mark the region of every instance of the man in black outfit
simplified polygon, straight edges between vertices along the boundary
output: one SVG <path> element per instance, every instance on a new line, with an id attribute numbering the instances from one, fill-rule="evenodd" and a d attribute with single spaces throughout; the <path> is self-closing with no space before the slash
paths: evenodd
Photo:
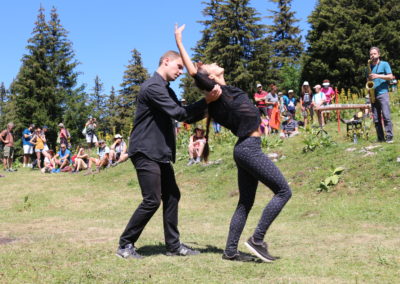
<path id="1" fill-rule="evenodd" d="M 165 242 L 168 256 L 182 256 L 199 254 L 200 252 L 191 248 L 180 242 L 178 227 L 178 204 L 180 197 L 180 192 L 175 179 L 174 172 L 171 162 L 175 162 L 176 147 L 175 136 L 175 120 L 182 121 L 193 121 L 204 116 L 207 104 L 218 99 L 222 91 L 218 85 L 202 99 L 193 104 L 183 107 L 173 91 L 169 86 L 169 82 L 178 78 L 183 72 L 184 66 L 180 54 L 174 51 L 168 51 L 160 59 L 158 68 L 152 77 L 143 83 L 137 99 L 137 107 L 133 130 L 130 137 L 128 153 L 136 170 L 143 198 L 142 202 L 133 214 L 120 238 L 117 256 L 124 258 L 142 258 L 134 246 L 145 226 L 163 201 L 163 217 Z"/>

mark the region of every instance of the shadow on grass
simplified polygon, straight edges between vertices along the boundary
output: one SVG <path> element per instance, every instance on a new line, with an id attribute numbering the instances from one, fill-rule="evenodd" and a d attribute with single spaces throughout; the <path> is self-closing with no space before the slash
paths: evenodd
<path id="1" fill-rule="evenodd" d="M 159 243 L 156 245 L 148 245 L 138 248 L 137 252 L 142 255 L 145 256 L 149 256 L 163 254 L 165 255 L 166 251 L 165 245 L 163 243 Z M 186 243 L 190 246 L 194 245 L 193 246 L 194 249 L 199 250 L 203 255 L 203 253 L 208 254 L 206 253 L 221 254 L 222 256 L 223 250 L 217 247 L 209 245 L 207 245 L 204 247 L 199 247 L 198 248 L 197 243 Z"/>

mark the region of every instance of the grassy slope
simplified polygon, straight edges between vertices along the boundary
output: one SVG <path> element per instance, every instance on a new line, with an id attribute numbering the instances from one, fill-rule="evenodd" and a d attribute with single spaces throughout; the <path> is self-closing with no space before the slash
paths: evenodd
<path id="1" fill-rule="evenodd" d="M 169 258 L 164 255 L 161 209 L 150 221 L 137 245 L 147 258 L 141 261 L 124 261 L 114 256 L 119 236 L 132 212 L 141 199 L 137 180 L 130 162 L 90 177 L 70 174 L 44 175 L 25 169 L 0 180 L 0 238 L 13 238 L 13 242 L 0 245 L 0 283 L 160 283 L 257 283 L 271 281 L 278 283 L 394 283 L 400 279 L 400 167 L 395 158 L 400 155 L 399 139 L 393 144 L 379 144 L 379 148 L 372 149 L 379 155 L 365 157 L 358 150 L 372 143 L 363 141 L 356 145 L 344 140 L 344 131 L 338 137 L 333 122 L 327 128 L 339 145 L 305 154 L 301 154 L 302 136 L 285 141 L 283 145 L 270 151 L 282 153 L 287 157 L 277 163 L 293 188 L 293 197 L 266 235 L 271 252 L 283 258 L 273 264 L 235 263 L 221 260 L 221 254 L 224 247 L 230 218 L 237 202 L 236 172 L 232 157 L 232 145 L 215 145 L 211 160 L 223 159 L 220 165 L 185 167 L 186 159 L 176 162 L 175 168 L 182 195 L 180 206 L 180 228 L 182 240 L 202 251 L 202 256 L 186 258 Z M 260 185 L 256 201 L 241 239 L 240 248 L 245 251 L 243 242 L 252 232 L 264 207 L 272 195 L 265 186 Z M 341 181 L 334 189 L 326 193 L 316 193 L 319 182 L 329 174 L 331 166 L 342 166 L 346 168 Z M 395 133 L 399 133 L 400 115 L 394 114 Z M 356 147 L 356 152 L 345 151 L 350 147 Z"/>

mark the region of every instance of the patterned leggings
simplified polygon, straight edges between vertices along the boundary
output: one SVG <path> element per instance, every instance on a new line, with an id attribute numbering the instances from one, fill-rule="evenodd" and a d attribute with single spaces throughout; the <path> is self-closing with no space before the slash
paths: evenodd
<path id="1" fill-rule="evenodd" d="M 258 180 L 267 186 L 274 192 L 274 196 L 264 209 L 256 229 L 253 235 L 255 242 L 263 242 L 267 230 L 292 195 L 291 190 L 288 184 L 278 168 L 275 165 L 261 150 L 261 139 L 258 137 L 247 137 L 239 139 L 234 149 L 234 157 L 238 170 L 238 179 L 240 198 L 235 212 L 231 220 L 228 238 L 225 253 L 231 256 L 237 252 L 238 243 L 249 213 L 253 205 L 258 184 Z"/>

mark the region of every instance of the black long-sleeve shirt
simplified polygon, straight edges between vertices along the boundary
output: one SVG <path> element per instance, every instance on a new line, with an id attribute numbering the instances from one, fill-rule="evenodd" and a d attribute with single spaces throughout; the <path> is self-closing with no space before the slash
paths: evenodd
<path id="1" fill-rule="evenodd" d="M 245 92 L 239 88 L 227 85 L 221 85 L 222 93 L 219 99 L 209 104 L 208 109 L 208 114 L 218 123 L 232 131 L 233 134 L 239 137 L 244 137 L 249 135 L 258 129 L 261 122 L 259 110 L 254 105 Z M 212 90 L 216 83 L 205 75 L 197 73 L 193 78 L 197 81 L 208 91 Z"/>
<path id="2" fill-rule="evenodd" d="M 142 85 L 138 95 L 136 112 L 133 129 L 130 136 L 128 152 L 130 157 L 139 152 L 145 155 L 150 159 L 159 162 L 169 163 L 171 161 L 175 162 L 176 151 L 175 130 L 175 125 L 174 120 L 182 121 L 197 117 L 201 117 L 208 106 L 204 98 L 195 103 L 187 106 L 182 107 L 173 90 L 169 87 L 169 83 L 162 78 L 156 71 L 153 76 L 147 80 Z"/>

